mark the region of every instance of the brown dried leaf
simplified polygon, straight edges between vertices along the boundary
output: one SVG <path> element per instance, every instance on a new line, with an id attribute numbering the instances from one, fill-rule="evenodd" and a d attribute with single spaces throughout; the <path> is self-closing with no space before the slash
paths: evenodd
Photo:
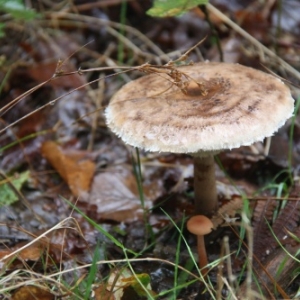
<path id="1" fill-rule="evenodd" d="M 268 225 L 272 223 L 272 221 L 275 209 L 277 209 L 277 201 L 272 199 L 265 200 L 258 200 L 254 209 L 253 216 L 253 221 L 252 225 L 255 233 L 254 244 L 253 250 L 255 255 L 261 259 L 262 261 L 265 256 L 267 244 L 266 241 L 272 239 L 272 235 Z"/>
<path id="2" fill-rule="evenodd" d="M 286 250 L 280 247 L 271 252 L 271 253 L 266 259 L 263 264 L 263 268 L 255 268 L 256 277 L 258 278 L 259 282 L 259 286 L 253 282 L 251 284 L 251 289 L 256 292 L 264 296 L 263 300 L 264 299 L 291 299 L 285 292 L 293 279 L 294 274 L 296 274 L 299 267 L 299 263 L 292 256 L 296 255 L 296 254 L 299 249 L 299 245 L 293 246 L 287 246 Z M 242 298 L 246 293 L 246 291 L 249 287 L 245 280 L 240 288 L 238 297 L 239 295 Z M 286 251 L 291 254 L 289 256 Z M 276 290 L 276 294 L 274 293 Z"/>
<path id="3" fill-rule="evenodd" d="M 68 57 L 78 51 L 81 46 L 75 43 L 73 38 L 70 38 L 68 34 L 64 34 L 57 36 L 51 36 L 51 44 L 50 42 L 40 38 L 34 38 L 30 40 L 23 41 L 20 45 L 28 54 L 35 63 L 31 67 L 27 69 L 27 74 L 33 78 L 38 82 L 42 82 L 52 78 L 55 72 L 63 72 L 67 73 L 72 72 L 76 72 L 77 68 L 72 59 L 68 59 Z M 86 83 L 85 77 L 78 74 L 74 74 L 70 76 L 64 76 L 62 80 L 59 76 L 50 81 L 48 84 L 52 86 L 55 92 L 58 92 L 63 89 L 74 89 Z M 63 61 L 59 61 L 56 59 L 49 59 L 57 56 L 59 52 L 59 57 L 66 59 Z"/>
<path id="4" fill-rule="evenodd" d="M 147 297 L 148 292 L 154 296 L 156 294 L 152 290 L 150 282 L 150 277 L 147 273 L 137 274 L 133 275 L 131 271 L 126 268 L 121 269 L 115 269 L 110 275 L 106 284 L 102 289 L 102 291 L 111 291 L 110 294 L 104 294 L 108 296 L 113 295 L 114 298 L 104 298 L 109 300 L 136 299 L 140 299 L 140 297 Z M 102 300 L 103 298 L 98 298 Z M 144 291 L 147 290 L 147 292 Z"/>
<path id="5" fill-rule="evenodd" d="M 239 196 L 233 196 L 232 200 L 222 206 L 218 211 L 216 215 L 212 217 L 211 221 L 213 222 L 214 226 L 214 228 L 216 228 L 224 223 L 230 223 L 230 218 L 232 218 L 242 209 L 243 203 L 242 198 Z"/>
<path id="6" fill-rule="evenodd" d="M 114 300 L 116 299 L 112 291 L 110 291 L 107 289 L 107 285 L 103 284 L 94 289 L 94 296 L 95 300 Z"/>
<path id="7" fill-rule="evenodd" d="M 95 170 L 95 165 L 92 161 L 88 160 L 84 160 L 80 161 L 72 156 L 65 154 L 57 144 L 51 141 L 46 141 L 48 142 L 43 143 L 41 151 L 43 156 L 45 157 L 67 183 L 71 191 L 74 196 L 79 197 L 83 192 L 87 192 L 89 190 L 92 178 L 93 178 Z"/>
<path id="8" fill-rule="evenodd" d="M 11 299 L 12 300 L 36 300 L 34 299 L 41 300 L 52 300 L 54 299 L 54 295 L 46 290 L 36 286 L 23 286 L 14 293 Z"/>
<path id="9" fill-rule="evenodd" d="M 39 83 L 47 80 L 52 77 L 56 70 L 57 66 L 57 62 L 55 60 L 54 62 L 44 63 L 40 63 L 28 69 L 28 74 L 35 80 Z M 58 90 L 61 88 L 69 89 L 70 88 L 74 88 L 74 89 L 86 83 L 83 77 L 78 74 L 74 74 L 73 76 L 65 76 L 63 81 L 59 77 L 55 79 L 50 81 L 48 84 L 52 86 L 54 88 Z M 69 63 L 66 63 L 63 68 L 63 72 L 72 72 L 76 71 L 75 67 L 73 66 Z"/>
<path id="10" fill-rule="evenodd" d="M 44 249 L 43 245 L 39 243 L 35 243 L 27 247 L 20 252 L 18 257 L 23 260 L 28 260 L 35 261 L 39 260 Z"/>
<path id="11" fill-rule="evenodd" d="M 143 214 L 140 197 L 139 197 L 136 180 L 132 172 L 131 167 L 122 166 L 122 168 L 117 167 L 108 169 L 103 173 L 98 174 L 94 179 L 91 189 L 90 195 L 86 199 L 82 200 L 81 204 L 84 203 L 84 207 L 89 215 L 93 214 L 93 218 L 98 219 L 105 219 L 114 220 L 120 222 L 137 220 L 142 218 Z M 145 207 L 148 209 L 152 204 L 150 198 L 145 195 Z"/>
<path id="12" fill-rule="evenodd" d="M 243 10 L 239 10 L 235 12 L 235 16 L 237 20 L 237 23 L 250 34 L 254 37 L 259 40 L 265 40 L 268 36 L 268 32 L 267 34 L 270 24 L 270 22 L 268 22 L 268 17 L 267 19 L 264 15 L 262 10 L 258 11 Z"/>
<path id="13" fill-rule="evenodd" d="M 37 242 L 27 247 L 19 252 L 18 251 L 14 257 L 20 258 L 19 259 L 27 261 L 27 260 L 36 261 L 40 258 L 42 253 L 43 253 L 43 248 L 44 248 L 42 244 Z M 10 249 L 8 249 L 0 250 L 0 260 L 1 260 L 6 256 L 14 252 L 25 245 L 23 244 L 25 243 L 21 243 L 16 246 Z M 9 260 L 12 258 L 10 257 L 7 259 Z"/>

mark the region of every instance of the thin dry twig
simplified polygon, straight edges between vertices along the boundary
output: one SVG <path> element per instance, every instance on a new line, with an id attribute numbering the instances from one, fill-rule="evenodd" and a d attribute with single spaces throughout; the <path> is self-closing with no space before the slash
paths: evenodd
<path id="1" fill-rule="evenodd" d="M 126 73 L 135 70 L 146 73 L 167 74 L 171 78 L 170 82 L 175 85 L 184 93 L 186 93 L 186 88 L 191 81 L 195 82 L 201 89 L 203 94 L 206 94 L 206 91 L 202 82 L 198 82 L 186 74 L 178 70 L 175 64 L 176 63 L 186 60 L 190 52 L 196 48 L 199 44 L 203 42 L 204 38 L 194 46 L 189 49 L 182 55 L 177 59 L 173 61 L 171 60 L 164 65 L 152 65 L 148 63 L 139 66 L 133 67 L 119 66 L 120 72 L 102 77 L 90 82 L 84 84 L 60 96 L 55 99 L 20 118 L 14 122 L 8 125 L 4 128 L 0 130 L 0 133 L 15 125 L 21 121 L 46 107 L 50 105 L 54 105 L 57 101 L 70 94 L 93 83 L 106 79 L 113 76 Z M 76 71 L 68 72 L 64 72 L 63 68 L 65 61 L 58 61 L 57 67 L 52 77 L 46 81 L 40 84 L 36 87 L 24 93 L 11 102 L 9 106 L 5 106 L 0 112 L 5 113 L 20 101 L 30 94 L 34 91 L 48 83 L 53 80 L 55 80 L 63 76 L 68 76 L 77 74 L 81 75 L 84 73 L 95 71 L 102 71 L 111 70 L 115 67 L 105 67 L 85 69 L 86 70 L 80 69 Z"/>
<path id="2" fill-rule="evenodd" d="M 168 55 L 163 52 L 159 47 L 143 34 L 138 30 L 130 26 L 107 20 L 88 16 L 69 13 L 63 12 L 51 12 L 47 14 L 51 21 L 45 20 L 37 21 L 41 24 L 50 25 L 55 19 L 55 24 L 56 26 L 58 21 L 61 25 L 68 24 L 68 25 L 73 24 L 76 22 L 76 26 L 87 27 L 92 28 L 97 26 L 97 28 L 105 26 L 109 33 L 114 36 L 118 39 L 122 40 L 128 47 L 143 57 L 147 59 L 156 59 L 157 55 L 169 61 Z M 148 46 L 154 53 L 154 55 L 149 52 L 142 51 L 134 44 L 127 38 L 114 29 L 115 28 L 119 30 L 122 29 L 127 32 L 135 36 L 142 42 Z M 72 21 L 72 23 L 69 22 Z"/>
<path id="3" fill-rule="evenodd" d="M 80 4 L 76 5 L 76 10 L 78 11 L 82 11 L 89 10 L 95 8 L 105 8 L 109 6 L 112 6 L 121 4 L 123 2 L 127 2 L 136 1 L 134 0 L 103 0 L 101 1 L 89 3 Z M 68 11 L 72 10 L 71 9 L 71 8 L 67 10 Z"/>
<path id="4" fill-rule="evenodd" d="M 246 39 L 248 40 L 263 53 L 264 53 L 269 56 L 276 60 L 286 71 L 294 76 L 299 80 L 300 80 L 300 73 L 294 68 L 278 56 L 278 55 L 262 44 L 256 39 L 244 30 L 224 14 L 219 10 L 211 4 L 207 4 L 207 8 L 210 12 L 214 14 L 219 18 L 226 24 Z"/>

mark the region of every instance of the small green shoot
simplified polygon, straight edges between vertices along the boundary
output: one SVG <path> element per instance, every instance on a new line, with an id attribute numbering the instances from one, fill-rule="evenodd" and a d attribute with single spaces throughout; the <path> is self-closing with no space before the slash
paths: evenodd
<path id="1" fill-rule="evenodd" d="M 138 295 L 142 297 L 143 296 L 147 296 L 148 292 L 147 294 L 144 289 L 145 287 L 149 293 L 152 294 L 150 283 L 151 279 L 149 275 L 145 273 L 141 273 L 143 274 L 136 274 L 136 276 L 139 280 L 139 281 L 131 279 L 131 285 Z"/>
<path id="2" fill-rule="evenodd" d="M 295 124 L 300 106 L 300 96 L 296 101 L 293 118 L 291 119 L 291 123 L 289 135 L 289 147 L 288 158 L 289 174 L 292 174 L 292 166 L 293 148 L 293 144 L 294 130 Z"/>
<path id="3" fill-rule="evenodd" d="M 5 23 L 0 23 L 0 38 L 3 38 L 5 35 L 4 29 L 5 27 Z M 1 63 L 2 65 L 3 61 L 2 59 Z"/>
<path id="4" fill-rule="evenodd" d="M 119 31 L 120 35 L 124 36 L 125 34 L 125 28 L 124 28 L 126 20 L 127 4 L 127 2 L 123 0 L 122 0 L 121 7 L 120 18 L 120 22 L 121 26 Z M 118 62 L 121 66 L 124 62 L 124 44 L 123 40 L 120 39 L 118 45 Z"/>
<path id="5" fill-rule="evenodd" d="M 293 233 L 287 230 L 287 232 L 294 240 L 300 244 L 300 237 L 299 237 Z"/>
<path id="6" fill-rule="evenodd" d="M 3 79 L 0 84 L 0 96 L 2 93 L 3 89 L 5 86 L 11 74 L 12 70 L 11 66 L 6 73 Z M 1 65 L 4 64 L 5 60 L 5 56 L 1 55 L 0 58 L 0 67 L 1 69 Z M 5 26 L 3 23 L 0 23 L 0 38 L 1 36 L 1 32 Z"/>
<path id="7" fill-rule="evenodd" d="M 261 189 L 258 192 L 258 194 L 264 191 L 268 190 L 279 199 L 284 199 L 288 197 L 288 185 L 284 182 L 282 182 L 277 184 L 275 183 L 271 183 L 265 186 Z M 279 213 L 281 208 L 285 205 L 286 200 L 282 201 L 280 201 L 280 206 L 279 204 L 276 210 L 274 210 L 273 216 L 273 220 L 274 222 Z M 275 182 L 276 178 L 272 181 Z"/>
<path id="8" fill-rule="evenodd" d="M 30 20 L 36 17 L 38 15 L 37 14 L 34 10 L 26 8 L 22 0 L 0 0 L 0 11 L 7 13 L 9 13 L 13 18 L 17 19 L 26 20 Z"/>
<path id="9" fill-rule="evenodd" d="M 184 282 L 182 284 L 178 284 L 171 290 L 165 290 L 160 292 L 158 296 L 160 297 L 164 297 L 164 298 L 161 299 L 175 300 L 180 298 L 178 298 L 168 297 L 170 295 L 175 291 L 179 291 L 177 293 L 178 295 L 180 291 L 188 286 L 197 282 L 198 280 L 196 279 L 195 279 L 188 281 L 184 280 L 180 280 L 180 282 Z M 189 260 L 185 266 L 185 269 L 189 270 L 192 269 L 193 264 L 192 260 Z M 185 272 L 182 272 L 183 276 L 182 278 L 188 278 L 189 274 Z M 168 295 L 165 298 L 164 296 Z M 180 299 L 182 299 L 181 297 Z"/>
<path id="10" fill-rule="evenodd" d="M 18 193 L 25 182 L 29 179 L 30 175 L 30 171 L 27 171 L 14 176 L 8 178 L 4 178 L 4 179 L 0 181 L 0 207 L 4 206 L 8 206 L 14 203 L 19 200 Z"/>
<path id="11" fill-rule="evenodd" d="M 168 17 L 177 16 L 183 14 L 189 10 L 199 5 L 206 5 L 208 2 L 208 0 L 155 0 L 152 8 L 150 8 L 147 12 L 147 14 L 153 17 Z"/>
<path id="12" fill-rule="evenodd" d="M 85 288 L 84 286 L 85 294 L 85 299 L 89 299 L 92 291 L 92 285 L 94 284 L 97 273 L 98 272 L 97 263 L 100 259 L 99 245 L 97 242 L 97 245 L 94 251 L 94 254 L 91 267 L 90 268 L 88 275 L 85 281 L 84 280 Z"/>
<path id="13" fill-rule="evenodd" d="M 0 0 L 0 13 L 2 12 L 8 14 L 9 14 L 15 19 L 27 21 L 31 20 L 38 16 L 38 15 L 34 10 L 26 8 L 22 0 Z M 5 36 L 5 30 L 4 32 L 5 25 L 6 24 L 1 22 L 0 25 L 0 38 Z"/>
<path id="14" fill-rule="evenodd" d="M 277 242 L 278 244 L 283 250 L 286 254 L 297 262 L 300 263 L 300 260 L 295 256 L 299 255 L 299 249 L 298 252 L 297 251 L 296 255 L 292 255 L 282 244 L 279 240 L 277 236 L 275 234 L 271 226 L 267 220 L 266 219 L 266 223 L 269 228 L 271 232 L 271 233 Z"/>
<path id="15" fill-rule="evenodd" d="M 183 235 L 179 234 L 178 241 L 177 240 L 177 245 L 175 261 L 174 279 L 174 287 L 177 287 L 179 282 L 178 273 L 178 267 L 180 259 L 180 248 L 182 241 L 182 236 Z M 173 291 L 173 295 L 172 299 L 176 300 L 179 292 L 181 291 L 178 289 L 174 289 Z M 184 218 L 181 223 L 180 230 L 180 232 L 183 232 L 184 224 Z M 183 279 L 188 279 L 186 278 L 180 278 Z"/>
<path id="16" fill-rule="evenodd" d="M 154 243 L 154 236 L 152 228 L 148 221 L 148 212 L 145 206 L 145 198 L 143 188 L 143 183 L 141 165 L 140 156 L 138 148 L 135 148 L 136 152 L 136 156 L 135 158 L 133 154 L 131 155 L 133 167 L 133 171 L 136 181 L 138 189 L 138 191 L 143 211 L 143 215 L 146 231 L 148 237 L 150 237 L 152 243 Z"/>
<path id="17" fill-rule="evenodd" d="M 134 155 L 131 155 L 132 160 L 133 168 L 134 175 L 136 179 L 138 190 L 139 195 L 141 203 L 142 208 L 145 213 L 145 201 L 143 188 L 142 179 L 141 163 L 140 158 L 139 151 L 137 147 L 136 150 L 136 161 Z"/>
<path id="18" fill-rule="evenodd" d="M 243 204 L 242 214 L 244 217 L 243 219 L 242 217 L 241 223 L 239 237 L 239 245 L 236 254 L 236 256 L 238 256 L 242 248 L 244 238 L 245 238 L 246 233 L 246 229 L 248 225 L 248 221 L 251 219 L 251 215 L 250 204 L 248 198 L 244 196 L 242 196 Z"/>
<path id="19" fill-rule="evenodd" d="M 150 280 L 150 276 L 147 274 L 136 274 L 131 264 L 127 255 L 126 251 L 124 251 L 125 256 L 128 261 L 128 266 L 132 273 L 134 278 L 135 278 L 134 282 L 131 283 L 131 285 L 140 296 L 146 296 L 148 300 L 149 299 L 154 300 L 154 294 L 152 290 L 151 291 Z"/>
<path id="20" fill-rule="evenodd" d="M 122 243 L 118 241 L 115 237 L 110 234 L 101 226 L 87 216 L 77 207 L 72 203 L 66 199 L 64 197 L 63 200 L 65 201 L 77 212 L 89 223 L 93 226 L 95 227 L 95 229 L 102 233 L 105 236 L 114 243 L 117 247 L 121 248 L 125 253 L 126 251 L 136 256 L 138 256 L 138 254 L 131 250 L 125 248 Z"/>
<path id="21" fill-rule="evenodd" d="M 2 152 L 16 145 L 26 141 L 32 139 L 36 138 L 37 136 L 44 135 L 50 132 L 48 131 L 50 130 L 42 130 L 44 131 L 37 132 L 30 134 L 27 135 L 8 144 L 0 148 L 0 154 L 2 154 Z"/>

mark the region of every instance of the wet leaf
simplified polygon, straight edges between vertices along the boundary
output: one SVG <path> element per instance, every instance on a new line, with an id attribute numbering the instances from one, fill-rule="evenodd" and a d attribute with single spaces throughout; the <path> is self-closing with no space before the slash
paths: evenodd
<path id="1" fill-rule="evenodd" d="M 46 290 L 36 286 L 24 286 L 17 290 L 12 297 L 11 300 L 35 300 L 33 299 L 40 300 L 52 300 L 54 299 L 54 295 Z"/>
<path id="2" fill-rule="evenodd" d="M 103 173 L 98 174 L 94 179 L 89 196 L 81 202 L 88 211 L 88 215 L 95 219 L 107 219 L 122 222 L 135 221 L 133 220 L 141 219 L 143 215 L 143 211 L 140 198 L 138 192 L 136 180 L 130 167 L 126 168 L 124 165 L 122 168 L 109 168 Z M 149 198 L 145 197 L 145 208 L 147 209 L 153 205 Z"/>
<path id="3" fill-rule="evenodd" d="M 240 212 L 242 208 L 243 204 L 242 197 L 238 196 L 233 196 L 231 200 L 227 203 L 222 206 L 212 218 L 211 220 L 214 224 L 214 228 L 216 228 L 222 224 L 226 223 L 227 225 L 236 221 L 236 217 L 235 219 L 236 214 Z"/>
<path id="4" fill-rule="evenodd" d="M 65 154 L 57 144 L 50 141 L 48 141 L 42 144 L 42 153 L 43 155 L 57 171 L 60 175 L 67 183 L 74 196 L 78 197 L 89 190 L 92 178 L 93 178 L 95 170 L 95 166 L 93 162 L 87 159 L 83 160 L 73 156 Z"/>
<path id="5" fill-rule="evenodd" d="M 109 290 L 108 290 L 106 285 L 105 284 L 101 284 L 101 285 L 94 289 L 94 296 L 95 300 L 116 300 L 116 299 L 113 293 Z"/>
<path id="6" fill-rule="evenodd" d="M 35 243 L 27 247 L 20 252 L 18 257 L 22 259 L 23 260 L 28 261 L 26 260 L 36 261 L 40 258 L 42 253 L 43 253 L 43 245 L 39 243 Z M 15 248 L 14 249 L 15 251 Z"/>
<path id="7" fill-rule="evenodd" d="M 154 17 L 167 17 L 176 16 L 182 14 L 191 9 L 199 5 L 207 4 L 209 0 L 159 0 L 155 0 L 154 3 L 153 7 L 147 11 L 147 14 Z"/>
<path id="8" fill-rule="evenodd" d="M 129 269 L 122 269 L 120 270 L 116 270 L 112 272 L 109 278 L 106 286 L 106 290 L 113 292 L 114 298 L 111 299 L 119 300 L 123 299 L 123 296 L 127 289 L 133 289 L 136 296 L 145 297 L 149 294 L 153 295 L 156 294 L 152 291 L 150 283 L 150 276 L 144 273 L 142 274 L 137 274 L 133 275 Z"/>
<path id="9" fill-rule="evenodd" d="M 48 251 L 50 246 L 46 243 L 41 242 L 43 241 L 38 241 L 28 246 L 22 250 L 18 251 L 20 248 L 24 247 L 25 244 L 22 242 L 11 248 L 7 249 L 1 249 L 0 252 L 0 267 L 4 266 L 6 264 L 7 268 L 10 269 L 11 267 L 11 262 L 13 267 L 21 261 L 38 261 L 47 248 Z"/>
<path id="10" fill-rule="evenodd" d="M 37 13 L 33 10 L 29 9 L 24 6 L 23 1 L 19 0 L 9 0 L 11 1 L 4 0 L 0 0 L 0 11 L 7 12 L 5 13 L 10 13 L 13 17 L 19 19 L 28 20 L 32 19 L 37 16 Z"/>
<path id="11" fill-rule="evenodd" d="M 0 181 L 0 207 L 3 206 L 7 206 L 12 204 L 17 201 L 18 201 L 19 198 L 16 192 L 16 191 L 20 191 L 20 190 L 23 185 L 29 178 L 30 173 L 31 172 L 28 171 L 21 173 L 9 178 L 8 177 L 9 183 L 4 183 L 8 180 L 4 180 Z"/>
<path id="12" fill-rule="evenodd" d="M 139 296 L 147 296 L 147 294 L 146 289 L 150 294 L 154 293 L 151 291 L 150 279 L 151 280 L 149 275 L 145 273 L 141 274 L 136 274 L 134 277 L 133 275 L 129 277 L 122 280 L 124 282 L 133 287 L 133 288 Z"/>

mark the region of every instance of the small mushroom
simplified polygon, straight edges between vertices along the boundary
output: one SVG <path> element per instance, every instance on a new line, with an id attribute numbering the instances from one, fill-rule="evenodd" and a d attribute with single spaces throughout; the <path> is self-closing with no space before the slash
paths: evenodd
<path id="1" fill-rule="evenodd" d="M 199 268 L 200 268 L 203 275 L 206 275 L 208 270 L 207 269 L 206 265 L 207 267 L 208 261 L 206 251 L 204 239 L 204 235 L 208 234 L 212 231 L 213 227 L 213 223 L 210 219 L 203 215 L 195 215 L 188 220 L 187 224 L 187 228 L 189 232 L 196 235 L 197 237 L 197 250 L 199 258 Z"/>
<path id="2" fill-rule="evenodd" d="M 105 112 L 108 127 L 125 142 L 133 146 L 152 151 L 179 153 L 187 153 L 194 156 L 194 183 L 196 214 L 212 215 L 218 207 L 214 166 L 214 155 L 224 149 L 230 149 L 254 143 L 272 135 L 292 116 L 294 108 L 294 102 L 289 89 L 282 81 L 273 76 L 257 70 L 237 64 L 205 62 L 176 68 L 172 70 L 144 76 L 125 85 L 114 95 Z"/>

